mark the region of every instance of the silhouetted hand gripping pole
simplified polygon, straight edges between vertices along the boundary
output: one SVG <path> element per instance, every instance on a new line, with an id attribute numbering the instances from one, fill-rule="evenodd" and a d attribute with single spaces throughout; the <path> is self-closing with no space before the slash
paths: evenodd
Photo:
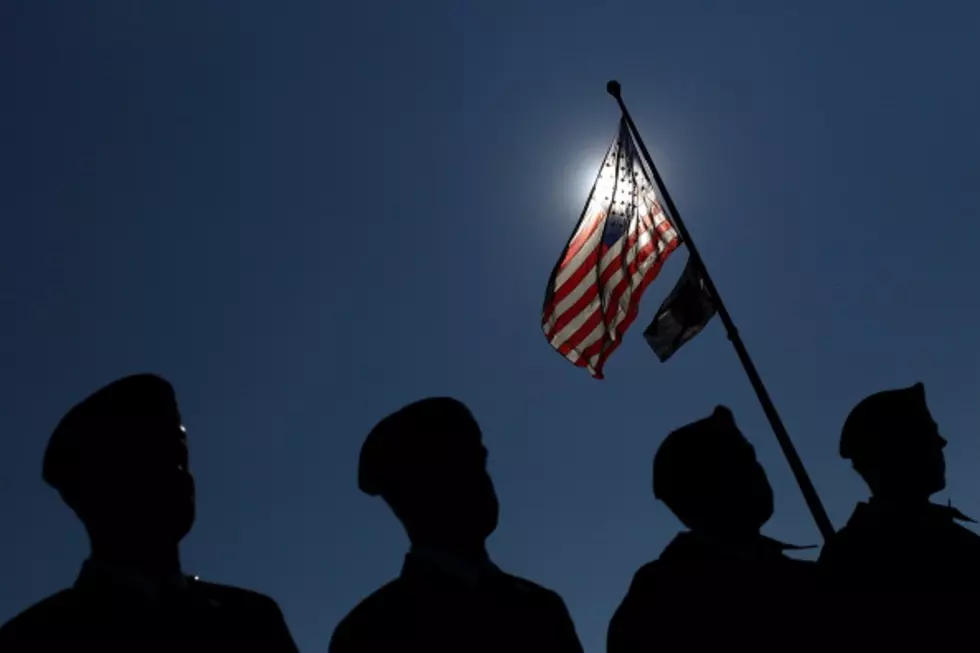
<path id="1" fill-rule="evenodd" d="M 706 287 L 713 300 L 718 314 L 755 391 L 782 450 L 802 491 L 805 500 L 825 541 L 834 534 L 834 529 L 799 456 L 791 440 L 720 296 L 717 291 L 692 238 L 682 220 L 621 96 L 621 86 L 616 80 L 607 83 L 607 90 L 616 100 L 645 161 L 662 195 L 672 221 L 689 251 L 691 260 L 700 272 Z"/>

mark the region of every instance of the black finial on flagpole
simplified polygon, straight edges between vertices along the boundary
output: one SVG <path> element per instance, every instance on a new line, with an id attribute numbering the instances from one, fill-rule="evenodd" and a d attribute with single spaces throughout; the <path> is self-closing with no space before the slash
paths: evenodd
<path id="1" fill-rule="evenodd" d="M 607 92 L 613 97 L 618 100 L 622 99 L 621 98 L 621 86 L 619 82 L 615 80 L 612 80 L 607 83 Z"/>

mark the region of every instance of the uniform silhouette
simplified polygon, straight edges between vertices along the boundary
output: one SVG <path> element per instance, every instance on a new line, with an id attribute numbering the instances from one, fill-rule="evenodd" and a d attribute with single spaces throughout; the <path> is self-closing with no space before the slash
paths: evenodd
<path id="1" fill-rule="evenodd" d="M 980 536 L 956 522 L 971 520 L 954 508 L 930 503 L 929 498 L 946 487 L 944 449 L 946 444 L 927 406 L 924 385 L 918 382 L 911 387 L 881 392 L 867 397 L 854 408 L 845 421 L 840 442 L 840 455 L 849 461 L 869 486 L 872 495 L 869 501 L 859 503 L 848 522 L 824 548 L 818 561 L 837 587 L 849 591 L 975 591 L 980 589 Z"/>
<path id="2" fill-rule="evenodd" d="M 363 601 L 337 625 L 330 644 L 331 653 L 395 652 L 460 653 L 543 651 L 554 653 L 582 653 L 575 629 L 562 599 L 555 593 L 526 580 L 501 572 L 486 555 L 485 540 L 497 528 L 499 503 L 486 466 L 487 455 L 477 423 L 464 405 L 450 398 L 429 398 L 409 405 L 381 421 L 367 437 L 360 455 L 359 486 L 366 494 L 383 497 L 404 526 L 412 544 L 399 576 Z"/>
<path id="3" fill-rule="evenodd" d="M 45 599 L 15 617 L 0 629 L 0 652 L 31 651 L 182 651 L 187 650 L 295 652 L 296 648 L 276 602 L 260 594 L 183 575 L 178 546 L 195 521 L 195 487 L 189 468 L 186 438 L 173 389 L 167 381 L 152 375 L 135 375 L 111 383 L 69 411 L 51 437 L 44 457 L 43 476 L 82 520 L 91 541 L 91 553 L 73 586 Z"/>
<path id="4" fill-rule="evenodd" d="M 759 533 L 773 513 L 773 491 L 750 443 L 742 436 L 729 409 L 719 405 L 710 416 L 670 433 L 656 452 L 653 467 L 653 493 L 689 528 L 672 539 L 658 559 L 640 568 L 609 626 L 606 648 L 611 653 L 689 650 L 718 650 L 748 646 L 757 649 L 781 649 L 798 644 L 798 633 L 788 637 L 783 633 L 795 631 L 805 602 L 815 589 L 816 573 L 814 564 L 784 556 L 784 550 L 801 548 L 781 543 Z"/>

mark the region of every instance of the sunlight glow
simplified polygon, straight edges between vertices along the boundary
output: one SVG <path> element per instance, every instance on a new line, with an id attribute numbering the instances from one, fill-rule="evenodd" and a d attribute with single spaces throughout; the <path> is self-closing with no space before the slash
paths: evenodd
<path id="1" fill-rule="evenodd" d="M 583 207 L 588 199 L 592 186 L 596 183 L 605 154 L 605 148 L 591 148 L 587 151 L 583 151 L 575 164 L 574 172 L 570 175 L 570 179 L 574 180 L 569 191 L 573 196 L 573 200 L 578 206 Z"/>

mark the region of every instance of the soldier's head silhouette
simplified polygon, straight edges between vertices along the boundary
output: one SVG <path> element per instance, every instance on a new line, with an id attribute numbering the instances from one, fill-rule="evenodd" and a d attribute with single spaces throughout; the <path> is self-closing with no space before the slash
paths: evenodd
<path id="1" fill-rule="evenodd" d="M 653 466 L 653 492 L 690 529 L 736 535 L 755 535 L 773 514 L 773 492 L 765 471 L 756 459 L 755 450 L 738 429 L 732 413 L 727 407 L 717 406 L 711 415 L 674 431 L 667 436 L 656 453 Z"/>
<path id="2" fill-rule="evenodd" d="M 161 377 L 141 373 L 118 380 L 101 389 L 71 409 L 61 420 L 49 441 L 43 462 L 43 479 L 56 489 L 84 523 L 93 542 L 135 547 L 176 545 L 191 529 L 195 516 L 195 486 L 189 470 L 186 436 L 172 386 Z"/>
<path id="3" fill-rule="evenodd" d="M 481 430 L 467 407 L 456 399 L 440 397 L 423 399 L 408 405 L 383 419 L 369 434 L 361 450 L 359 469 L 359 488 L 367 494 L 383 497 L 404 525 L 413 543 L 464 548 L 480 546 L 497 527 L 498 503 L 494 487 L 486 468 L 487 452 L 483 445 Z"/>
<path id="4" fill-rule="evenodd" d="M 922 500 L 945 488 L 945 462 L 943 450 L 947 442 L 940 434 L 926 403 L 924 385 L 920 382 L 909 387 L 876 393 L 859 402 L 846 419 L 840 441 L 840 456 L 851 461 L 856 471 L 862 476 L 875 496 L 883 498 Z"/>

